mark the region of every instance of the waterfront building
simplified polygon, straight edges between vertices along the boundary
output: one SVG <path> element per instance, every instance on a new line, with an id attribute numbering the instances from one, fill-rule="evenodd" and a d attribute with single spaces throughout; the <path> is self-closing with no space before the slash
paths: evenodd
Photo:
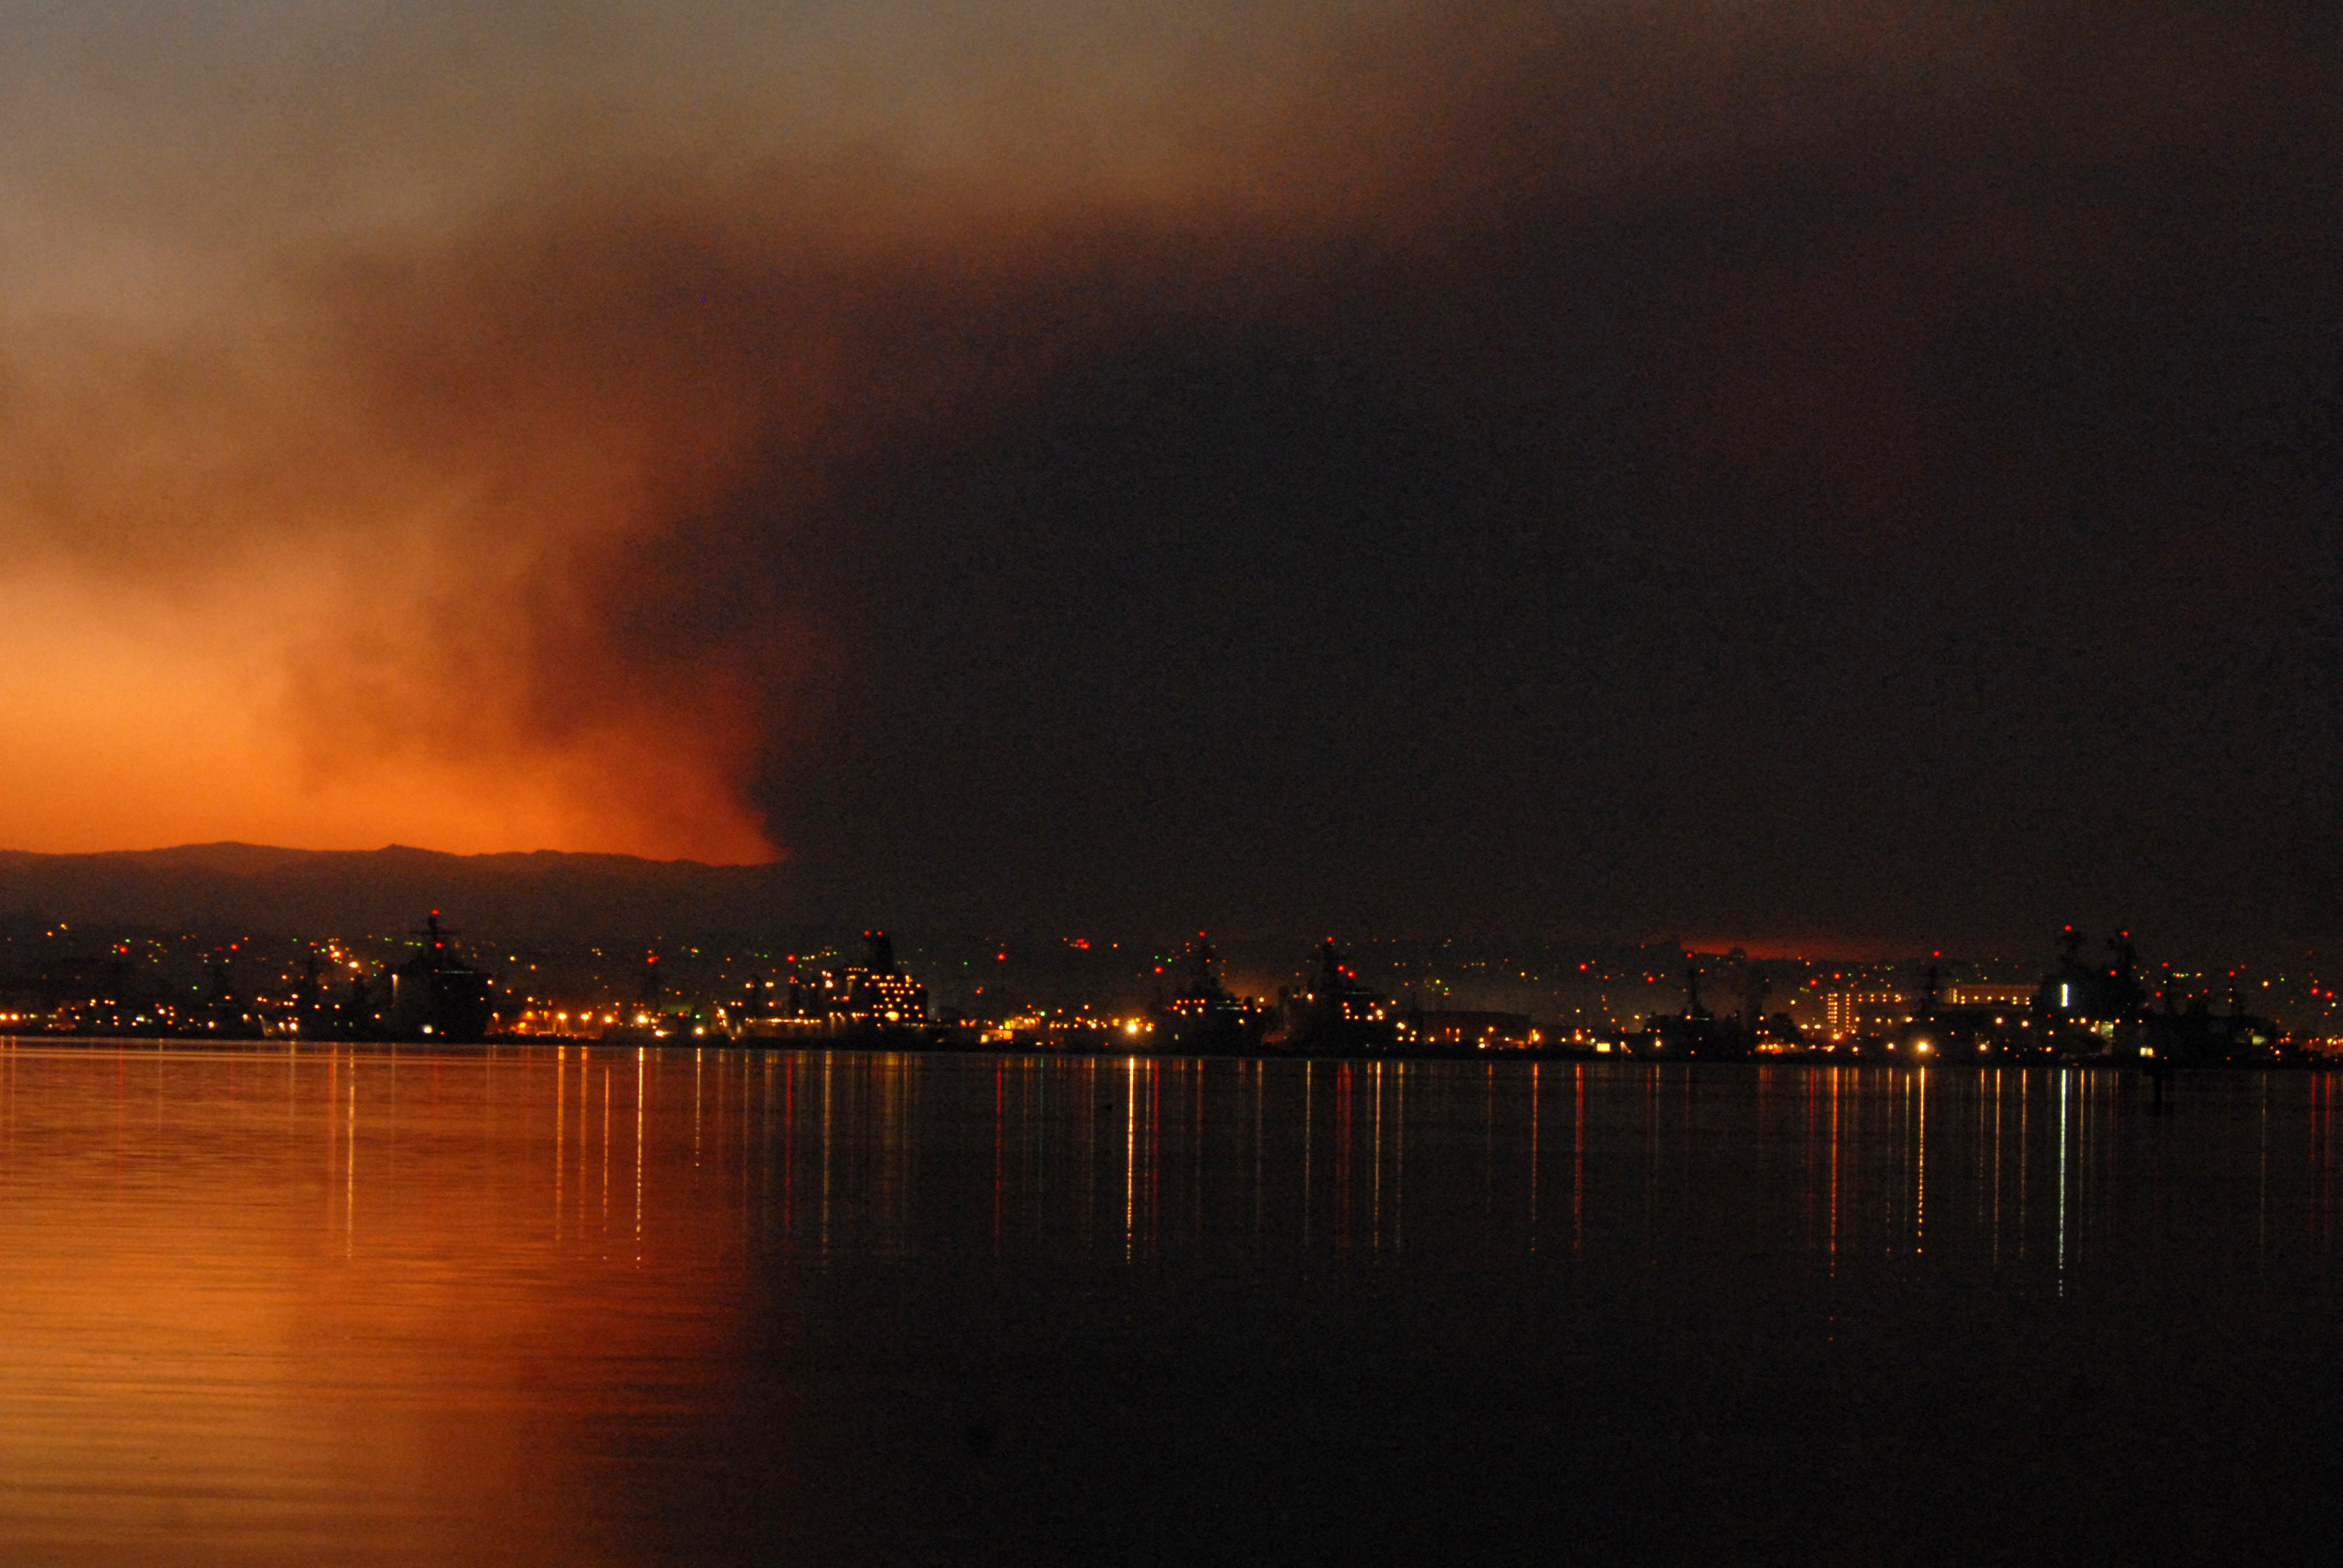
<path id="1" fill-rule="evenodd" d="M 1543 1043 L 1529 1014 L 1497 1011 L 1449 1010 L 1433 1011 L 1412 1011 L 1397 1020 L 1397 1039 L 1403 1044 L 1420 1050 L 1523 1050 Z"/>

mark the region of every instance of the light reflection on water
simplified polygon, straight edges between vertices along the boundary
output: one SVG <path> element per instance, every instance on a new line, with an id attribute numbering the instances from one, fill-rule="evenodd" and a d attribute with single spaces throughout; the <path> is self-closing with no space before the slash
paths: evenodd
<path id="1" fill-rule="evenodd" d="M 0 1560 L 10 1563 L 1010 1560 L 1068 1544 L 1172 1561 L 1216 1545 L 1203 1505 L 1262 1538 L 1436 1551 L 1431 1520 L 1502 1491 L 1520 1543 L 1569 1538 L 1588 1560 L 1795 1557 L 1883 1540 L 1973 1539 L 1972 1508 L 2060 1518 L 2070 1483 L 2108 1487 L 2111 1443 L 2152 1470 L 2220 1476 L 2197 1510 L 2268 1509 L 2248 1424 L 2333 1383 L 2325 1335 L 2335 1304 L 2331 1075 L 2185 1077 L 2161 1113 L 2141 1081 L 2114 1073 L 1539 1062 L 1319 1062 L 520 1048 L 464 1057 L 331 1049 L 0 1045 Z M 1932 1422 L 1969 1433 L 1965 1487 L 1903 1495 L 1892 1525 L 1876 1517 L 1889 1457 L 1926 1447 Z M 1637 1476 L 1651 1453 L 1708 1456 L 1667 1487 Z M 2107 1542 L 2136 1480 L 2087 1522 Z"/>

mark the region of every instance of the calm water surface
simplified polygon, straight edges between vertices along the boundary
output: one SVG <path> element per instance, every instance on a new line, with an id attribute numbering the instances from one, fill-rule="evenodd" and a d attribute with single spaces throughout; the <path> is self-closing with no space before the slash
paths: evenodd
<path id="1" fill-rule="evenodd" d="M 1367 1064 L 530 1049 L 458 1057 L 319 1048 L 222 1050 L 0 1044 L 0 1563 L 119 1564 L 1354 1561 L 2131 1563 L 2293 1558 L 2335 1545 L 2343 1420 L 2336 1077 L 2310 1073 L 2186 1077 L 2160 1113 L 2139 1081 L 2112 1074 L 1545 1063 Z"/>

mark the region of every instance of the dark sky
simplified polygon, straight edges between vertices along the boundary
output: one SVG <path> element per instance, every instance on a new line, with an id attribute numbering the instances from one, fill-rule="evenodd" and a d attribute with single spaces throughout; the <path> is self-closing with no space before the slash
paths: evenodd
<path id="1" fill-rule="evenodd" d="M 511 25 L 488 43 L 420 25 L 323 73 L 373 86 L 349 106 L 313 84 L 289 123 L 106 208 L 53 196 L 40 233 L 130 221 L 169 300 L 140 314 L 84 280 L 10 317 L 0 507 L 72 580 L 287 629 L 231 678 L 303 783 L 230 836 L 360 843 L 443 829 L 445 846 L 755 854 L 759 838 L 798 867 L 809 914 L 917 927 L 1461 930 L 2032 950 L 2061 923 L 2131 927 L 2159 952 L 2324 945 L 2343 910 L 2343 23 L 2312 5 L 1663 5 L 1312 7 L 1099 6 L 970 35 L 845 21 L 793 75 L 718 65 L 747 14 L 685 6 L 701 53 L 644 51 L 622 5 L 581 42 Z M 183 831 L 149 786 L 116 818 L 60 819 L 32 849 Z M 218 93 L 293 90 L 230 40 L 220 85 L 186 84 L 182 126 L 236 122 Z M 48 186 L 96 153 L 18 156 Z M 256 194 L 183 216 L 248 164 Z M 496 807 L 399 814 L 417 794 Z M 19 274 L 67 276 L 26 240 Z"/>

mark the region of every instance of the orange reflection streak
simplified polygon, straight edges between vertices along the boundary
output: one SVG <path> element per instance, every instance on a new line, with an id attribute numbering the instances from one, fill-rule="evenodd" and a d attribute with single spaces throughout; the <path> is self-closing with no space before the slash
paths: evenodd
<path id="1" fill-rule="evenodd" d="M 2074 1072 L 2072 1069 L 2061 1068 L 2056 1073 L 2059 1097 L 2058 1148 L 2056 1171 L 2057 1186 L 2056 1277 L 2058 1296 L 2063 1300 L 2066 1292 L 2067 1233 L 2071 1136 L 2069 1129 L 2070 1099 Z"/>
<path id="2" fill-rule="evenodd" d="M 644 1199 L 644 1148 L 645 1079 L 648 1053 L 647 1048 L 639 1048 L 636 1089 L 635 1151 L 636 1156 L 634 1238 L 635 1247 L 634 1261 L 639 1266 L 642 1260 Z M 697 1162 L 697 1105 L 695 1101 L 695 1166 Z"/>
<path id="3" fill-rule="evenodd" d="M 1138 1126 L 1138 1059 L 1134 1056 L 1127 1059 L 1126 1091 L 1125 1206 L 1123 1222 L 1125 1262 L 1131 1261 L 1134 1238 Z"/>
<path id="4" fill-rule="evenodd" d="M 580 1117 L 579 1145 L 577 1160 L 577 1195 L 578 1237 L 581 1248 L 588 1233 L 587 1220 L 592 1175 L 590 1155 L 593 1131 L 589 1116 L 592 1095 L 593 1076 L 587 1049 L 580 1047 Z M 607 1146 L 608 1126 L 606 1115 L 602 1131 Z"/>
<path id="5" fill-rule="evenodd" d="M 795 1091 L 799 1059 L 794 1054 L 788 1058 L 783 1076 L 783 1099 L 781 1122 L 783 1142 L 780 1158 L 782 1198 L 780 1230 L 784 1239 L 794 1240 L 794 1179 L 796 1165 L 796 1140 L 797 1111 Z"/>
<path id="6" fill-rule="evenodd" d="M 1916 1070 L 1917 1143 L 1915 1165 L 1915 1256 L 1925 1252 L 1926 1217 L 1926 1177 L 1928 1070 L 1923 1068 Z"/>
<path id="7" fill-rule="evenodd" d="M 346 1180 L 344 1214 L 345 1251 L 347 1256 L 354 1247 L 355 1187 L 357 1073 L 354 1068 L 347 1077 L 347 1122 L 345 1131 Z"/>

